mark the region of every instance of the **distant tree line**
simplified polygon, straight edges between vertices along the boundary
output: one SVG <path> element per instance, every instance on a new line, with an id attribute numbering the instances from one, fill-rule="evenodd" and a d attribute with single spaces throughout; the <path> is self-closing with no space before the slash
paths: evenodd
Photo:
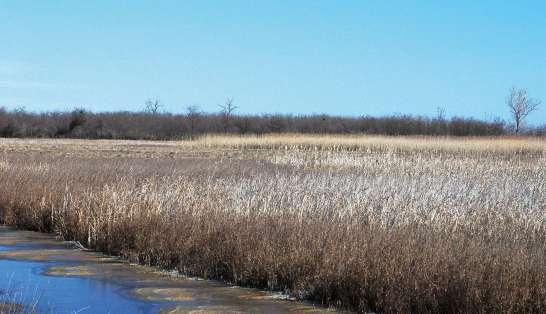
<path id="1" fill-rule="evenodd" d="M 346 117 L 319 114 L 307 115 L 268 114 L 256 115 L 245 115 L 236 113 L 238 106 L 234 105 L 233 98 L 228 98 L 218 113 L 205 113 L 196 106 L 187 106 L 184 114 L 174 114 L 161 111 L 163 106 L 158 99 L 145 101 L 143 112 L 91 112 L 81 108 L 77 108 L 70 112 L 46 112 L 40 113 L 28 112 L 23 109 L 7 110 L 0 106 L 0 137 L 71 138 L 104 139 L 145 139 L 156 140 L 193 139 L 199 135 L 216 133 L 239 134 L 292 133 L 330 134 L 372 134 L 396 136 L 401 135 L 477 136 L 494 136 L 512 134 L 522 134 L 540 136 L 546 136 L 546 124 L 540 127 L 528 128 L 523 127 L 524 120 L 531 112 L 536 111 L 541 102 L 528 96 L 526 89 L 518 89 L 513 87 L 506 101 L 514 123 L 508 124 L 501 120 L 487 121 L 472 118 L 456 117 L 446 120 L 444 108 L 438 107 L 436 117 L 429 117 L 406 115 Z"/>
<path id="2" fill-rule="evenodd" d="M 494 136 L 511 134 L 522 135 L 546 136 L 546 124 L 539 127 L 524 128 L 524 122 L 528 115 L 537 110 L 541 104 L 540 100 L 530 97 L 526 89 L 512 87 L 506 100 L 512 121 L 509 125 L 502 120 L 486 121 L 473 118 L 455 117 L 446 120 L 444 108 L 438 106 L 435 118 L 407 115 L 346 117 L 321 114 L 306 115 L 272 114 L 251 115 L 237 114 L 238 107 L 234 103 L 232 98 L 228 98 L 218 113 L 205 113 L 196 105 L 187 106 L 184 114 L 174 114 L 162 111 L 163 105 L 159 99 L 145 101 L 142 112 L 119 111 L 115 112 L 92 112 L 78 107 L 70 112 L 47 112 L 37 113 L 25 111 L 23 107 L 9 111 L 0 105 L 0 137 L 70 138 L 105 139 L 147 139 L 154 140 L 193 139 L 198 135 L 223 133 L 228 134 L 300 133 L 323 134 L 371 134 L 395 136 L 402 135 L 475 136 Z"/>
<path id="3" fill-rule="evenodd" d="M 364 116 L 360 117 L 344 117 L 324 115 L 286 115 L 280 114 L 246 115 L 234 114 L 233 107 L 225 109 L 218 113 L 203 113 L 194 106 L 188 106 L 186 114 L 177 114 L 153 112 L 90 112 L 83 109 L 76 109 L 71 112 L 52 112 L 34 113 L 19 109 L 10 111 L 0 108 L 0 137 L 73 138 L 106 139 L 152 139 L 156 140 L 191 139 L 199 135 L 213 133 L 246 134 L 282 133 L 288 132 L 322 134 L 327 133 L 350 134 L 360 133 L 388 135 L 428 135 L 461 136 L 487 136 L 504 135 L 510 132 L 507 125 L 501 120 L 488 122 L 470 118 L 455 117 L 450 119 L 439 117 L 432 118 L 406 115 L 397 115 L 381 117 Z M 534 129 L 529 132 L 538 135 L 544 135 L 544 127 Z"/>

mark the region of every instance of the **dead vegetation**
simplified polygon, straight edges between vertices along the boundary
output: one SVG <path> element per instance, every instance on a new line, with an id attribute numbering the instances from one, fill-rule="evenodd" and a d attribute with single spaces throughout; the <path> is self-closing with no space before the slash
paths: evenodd
<path id="1" fill-rule="evenodd" d="M 203 277 L 220 279 L 240 285 L 262 287 L 289 292 L 298 297 L 364 312 L 485 312 L 542 313 L 546 308 L 546 142 L 535 139 L 511 139 L 391 138 L 385 137 L 284 135 L 259 137 L 231 137 L 211 136 L 190 142 L 149 142 L 58 140 L 1 140 L 0 148 L 0 214 L 3 222 L 25 228 L 58 233 L 62 237 L 108 253 L 120 254 L 132 260 Z"/>

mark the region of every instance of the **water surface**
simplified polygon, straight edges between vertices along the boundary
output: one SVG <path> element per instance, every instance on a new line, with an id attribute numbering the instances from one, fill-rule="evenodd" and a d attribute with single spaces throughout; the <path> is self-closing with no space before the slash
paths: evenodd
<path id="1" fill-rule="evenodd" d="M 76 249 L 73 244 L 57 241 L 50 235 L 18 230 L 7 227 L 0 226 L 0 303 L 16 303 L 25 306 L 27 310 L 34 309 L 39 313 L 282 313 L 309 313 L 332 312 L 309 304 L 284 300 L 274 293 L 228 286 L 218 282 L 170 276 L 148 267 L 132 265 L 118 259 L 91 252 Z"/>

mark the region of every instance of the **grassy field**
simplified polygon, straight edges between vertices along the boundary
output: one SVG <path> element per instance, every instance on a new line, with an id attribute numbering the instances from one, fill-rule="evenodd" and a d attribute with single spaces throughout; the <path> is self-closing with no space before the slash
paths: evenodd
<path id="1" fill-rule="evenodd" d="M 473 138 L 465 139 L 414 137 L 308 136 L 294 134 L 257 137 L 208 136 L 191 142 L 101 141 L 69 140 L 22 140 L 0 139 L 0 218 L 3 222 L 25 228 L 56 233 L 65 239 L 77 240 L 94 249 L 124 256 L 131 260 L 237 284 L 285 291 L 297 297 L 363 312 L 484 312 L 544 313 L 546 309 L 546 140 L 525 138 Z"/>

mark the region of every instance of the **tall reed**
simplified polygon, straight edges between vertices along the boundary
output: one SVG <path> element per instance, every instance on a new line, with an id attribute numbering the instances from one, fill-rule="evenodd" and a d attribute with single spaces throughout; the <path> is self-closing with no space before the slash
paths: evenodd
<path id="1" fill-rule="evenodd" d="M 66 239 L 79 241 L 90 247 L 113 254 L 120 254 L 134 261 L 237 284 L 285 291 L 298 297 L 362 312 L 546 312 L 546 143 L 533 140 L 493 139 L 471 139 L 466 142 L 450 139 L 414 138 L 336 138 L 312 137 L 288 135 L 284 138 L 230 138 L 210 137 L 188 143 L 173 142 L 59 141 L 43 140 L 3 142 L 0 146 L 4 152 L 0 160 L 0 216 L 4 222 L 25 228 L 56 233 Z"/>

